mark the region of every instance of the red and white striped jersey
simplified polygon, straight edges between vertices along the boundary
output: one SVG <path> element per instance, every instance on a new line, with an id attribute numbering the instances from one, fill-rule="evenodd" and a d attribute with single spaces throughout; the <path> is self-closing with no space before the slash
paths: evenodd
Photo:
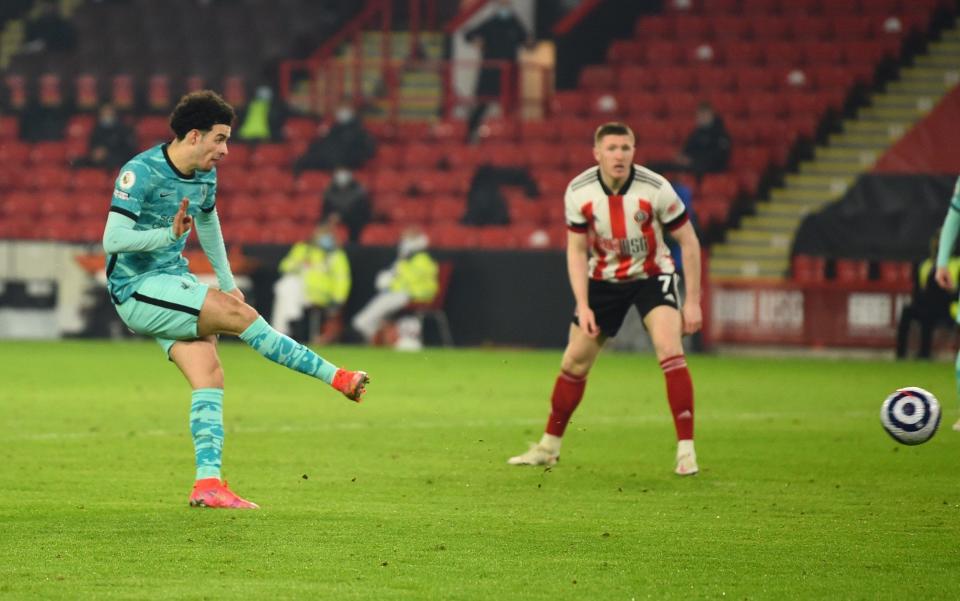
<path id="1" fill-rule="evenodd" d="M 590 251 L 589 275 L 594 280 L 624 281 L 654 277 L 660 274 L 675 272 L 675 267 L 670 252 L 664 241 L 664 230 L 673 231 L 688 222 L 688 215 L 682 202 L 669 182 L 662 176 L 640 165 L 633 165 L 629 176 L 621 189 L 614 194 L 601 180 L 598 166 L 591 167 L 573 179 L 567 188 L 565 196 L 565 212 L 568 230 L 588 234 Z"/>

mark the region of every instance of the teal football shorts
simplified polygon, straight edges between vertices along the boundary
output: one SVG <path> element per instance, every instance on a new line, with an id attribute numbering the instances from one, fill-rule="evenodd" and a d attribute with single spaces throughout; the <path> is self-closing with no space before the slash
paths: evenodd
<path id="1" fill-rule="evenodd" d="M 118 314 L 127 326 L 136 333 L 154 337 L 169 358 L 170 347 L 178 340 L 191 340 L 197 338 L 197 327 L 199 315 L 210 286 L 200 282 L 193 274 L 187 273 L 182 275 L 161 274 L 145 279 L 133 295 L 117 307 Z"/>

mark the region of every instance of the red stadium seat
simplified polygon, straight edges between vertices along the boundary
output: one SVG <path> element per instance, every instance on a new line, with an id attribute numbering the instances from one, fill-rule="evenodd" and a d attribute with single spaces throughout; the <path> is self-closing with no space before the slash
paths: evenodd
<path id="1" fill-rule="evenodd" d="M 136 102 L 136 96 L 135 85 L 132 76 L 125 74 L 118 74 L 113 77 L 111 84 L 110 101 L 118 110 L 125 111 L 134 109 Z"/>
<path id="2" fill-rule="evenodd" d="M 290 165 L 292 161 L 289 146 L 281 143 L 267 143 L 258 145 L 249 158 L 250 165 L 258 169 L 268 167 L 286 167 Z"/>
<path id="3" fill-rule="evenodd" d="M 770 91 L 776 88 L 776 81 L 773 71 L 765 67 L 740 68 L 734 72 L 737 88 L 741 93 L 748 94 L 754 94 L 760 92 Z"/>
<path id="4" fill-rule="evenodd" d="M 291 192 L 293 189 L 293 181 L 292 174 L 287 170 L 281 169 L 277 167 L 267 167 L 257 170 L 255 174 L 254 187 L 255 189 L 262 192 Z"/>
<path id="5" fill-rule="evenodd" d="M 788 33 L 790 30 L 790 18 L 779 15 L 767 15 L 755 13 L 754 11 L 748 11 L 747 14 L 756 15 L 749 19 L 752 36 L 758 40 L 783 40 L 789 37 Z M 768 4 L 768 0 L 755 0 L 760 3 Z"/>
<path id="6" fill-rule="evenodd" d="M 14 140 L 8 140 L 0 145 L 0 163 L 6 167 L 11 168 L 20 168 L 29 162 L 32 149 L 31 145 Z"/>
<path id="7" fill-rule="evenodd" d="M 695 76 L 697 88 L 701 91 L 713 92 L 722 91 L 728 91 L 734 88 L 734 77 L 732 72 L 726 69 L 710 67 L 712 68 L 698 69 Z"/>
<path id="8" fill-rule="evenodd" d="M 537 199 L 516 196 L 507 198 L 508 211 L 512 222 L 521 222 L 540 223 L 544 221 L 544 203 Z"/>
<path id="9" fill-rule="evenodd" d="M 0 116 L 0 141 L 7 143 L 7 141 L 17 138 L 19 131 L 19 123 L 17 118 L 9 116 Z"/>
<path id="10" fill-rule="evenodd" d="M 446 147 L 432 144 L 413 143 L 404 147 L 402 155 L 403 161 L 403 165 L 408 169 L 429 169 L 438 167 L 440 160 L 446 151 Z"/>
<path id="11" fill-rule="evenodd" d="M 747 66 L 761 65 L 763 59 L 760 48 L 757 44 L 751 42 L 735 41 L 730 41 L 720 47 L 720 51 L 726 64 L 732 67 L 741 68 Z"/>
<path id="12" fill-rule="evenodd" d="M 430 219 L 430 205 L 422 199 L 408 199 L 391 205 L 388 211 L 388 216 L 392 222 L 404 225 L 417 224 L 421 225 L 427 223 Z"/>
<path id="13" fill-rule="evenodd" d="M 163 74 L 154 74 L 149 78 L 147 96 L 147 105 L 150 110 L 164 112 L 168 111 L 171 107 L 173 101 L 170 81 L 168 76 Z"/>
<path id="14" fill-rule="evenodd" d="M 650 15 L 636 20 L 634 31 L 639 38 L 644 39 L 668 39 L 673 37 L 676 31 L 675 20 L 666 15 Z"/>
<path id="15" fill-rule="evenodd" d="M 73 213 L 79 217 L 99 223 L 100 234 L 102 234 L 111 201 L 110 192 L 108 188 L 106 191 L 85 191 L 75 190 L 73 193 Z"/>
<path id="16" fill-rule="evenodd" d="M 74 101 L 77 109 L 84 111 L 91 111 L 96 109 L 100 104 L 101 100 L 97 77 L 88 73 L 78 74 L 74 80 Z"/>
<path id="17" fill-rule="evenodd" d="M 114 177 L 106 171 L 100 169 L 84 168 L 73 171 L 70 183 L 73 189 L 80 191 L 100 191 L 105 195 L 109 194 L 113 184 Z"/>
<path id="18" fill-rule="evenodd" d="M 825 267 L 825 258 L 806 255 L 794 255 L 792 259 L 792 276 L 794 280 L 800 283 L 819 283 L 824 282 L 826 278 Z"/>
<path id="19" fill-rule="evenodd" d="M 302 141 L 309 141 L 317 135 L 318 123 L 314 119 L 307 117 L 290 117 L 284 124 L 284 134 L 287 140 L 293 141 L 297 140 Z"/>
<path id="20" fill-rule="evenodd" d="M 172 132 L 169 125 L 169 121 L 167 117 L 159 116 L 149 116 L 140 118 L 137 122 L 135 128 L 136 133 L 139 144 L 144 148 L 150 147 L 156 144 L 172 139 Z"/>
<path id="21" fill-rule="evenodd" d="M 835 278 L 838 282 L 853 283 L 862 283 L 868 280 L 869 265 L 867 261 L 851 259 L 837 259 L 835 263 Z"/>
<path id="22" fill-rule="evenodd" d="M 682 46 L 672 41 L 648 41 L 644 49 L 645 62 L 649 65 L 664 68 L 673 66 L 684 63 L 687 60 Z"/>
<path id="23" fill-rule="evenodd" d="M 438 223 L 456 223 L 462 218 L 466 210 L 466 204 L 463 198 L 448 196 L 435 197 L 431 203 L 430 208 L 430 217 L 433 222 Z"/>
<path id="24" fill-rule="evenodd" d="M 693 90 L 695 86 L 694 74 L 693 70 L 676 67 L 669 69 L 659 69 L 655 71 L 654 78 L 655 85 L 663 92 L 668 94 L 672 94 L 679 91 L 684 92 Z"/>
<path id="25" fill-rule="evenodd" d="M 436 248 L 475 248 L 478 244 L 478 235 L 477 228 L 455 224 L 453 225 L 433 225 L 427 230 L 431 245 Z"/>
<path id="26" fill-rule="evenodd" d="M 68 168 L 50 165 L 51 166 L 40 166 L 34 167 L 28 182 L 34 189 L 43 194 L 57 192 L 68 189 L 71 185 L 72 181 L 72 173 Z"/>
<path id="27" fill-rule="evenodd" d="M 555 122 L 547 120 L 541 121 L 523 121 L 520 128 L 521 136 L 524 141 L 533 142 L 551 142 L 556 140 L 559 133 Z"/>
<path id="28" fill-rule="evenodd" d="M 566 118 L 573 116 L 585 114 L 588 108 L 588 96 L 579 90 L 572 90 L 558 92 L 554 95 L 551 103 L 553 112 Z"/>
<path id="29" fill-rule="evenodd" d="M 789 17 L 789 23 L 790 33 L 795 40 L 808 40 L 829 39 L 832 35 L 832 28 L 830 24 L 830 20 L 815 16 L 800 14 Z"/>
<path id="30" fill-rule="evenodd" d="M 632 40 L 614 40 L 607 49 L 607 62 L 613 64 L 635 64 L 641 61 L 644 56 L 642 43 Z"/>
<path id="31" fill-rule="evenodd" d="M 737 16 L 718 16 L 710 21 L 712 26 L 713 34 L 714 38 L 721 40 L 740 40 L 749 38 L 750 28 L 750 24 L 749 19 Z"/>
<path id="32" fill-rule="evenodd" d="M 738 177 L 734 174 L 728 173 L 719 173 L 717 174 L 706 174 L 703 178 L 698 193 L 707 196 L 718 196 L 729 200 L 734 198 L 739 192 L 740 185 Z"/>
<path id="33" fill-rule="evenodd" d="M 606 65 L 588 65 L 580 72 L 580 83 L 583 88 L 590 89 L 608 89 L 614 86 L 616 79 L 616 73 L 613 67 Z"/>
<path id="34" fill-rule="evenodd" d="M 30 162 L 37 166 L 41 165 L 49 167 L 61 165 L 65 165 L 68 157 L 68 146 L 66 142 L 39 142 L 34 144 L 30 149 Z"/>
<path id="35" fill-rule="evenodd" d="M 242 75 L 227 75 L 223 81 L 223 98 L 232 106 L 236 108 L 247 105 L 247 92 L 245 80 Z"/>
<path id="36" fill-rule="evenodd" d="M 298 195 L 309 194 L 322 194 L 330 184 L 330 174 L 324 171 L 305 171 L 298 176 L 293 188 Z"/>
<path id="37" fill-rule="evenodd" d="M 519 246 L 519 242 L 514 231 L 510 228 L 506 226 L 490 226 L 478 228 L 477 236 L 477 244 L 480 248 L 491 249 L 504 249 L 515 248 Z"/>
<path id="38" fill-rule="evenodd" d="M 878 263 L 879 273 L 879 277 L 882 282 L 907 286 L 912 286 L 913 278 L 913 265 L 907 261 L 882 261 Z"/>
<path id="39" fill-rule="evenodd" d="M 803 54 L 798 51 L 797 44 L 793 42 L 771 41 L 762 44 L 761 49 L 764 58 L 764 62 L 769 66 L 779 67 L 790 66 L 798 66 L 803 64 Z"/>
<path id="40" fill-rule="evenodd" d="M 393 223 L 373 223 L 367 225 L 362 231 L 360 237 L 360 243 L 365 246 L 394 246 L 398 243 L 401 231 L 401 226 Z"/>

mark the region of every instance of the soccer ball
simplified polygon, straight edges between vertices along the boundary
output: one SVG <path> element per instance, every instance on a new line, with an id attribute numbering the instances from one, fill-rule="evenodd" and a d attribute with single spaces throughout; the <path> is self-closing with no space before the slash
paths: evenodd
<path id="1" fill-rule="evenodd" d="M 897 390 L 886 398 L 882 405 L 881 412 L 881 423 L 888 434 L 899 442 L 908 445 L 916 445 L 926 442 L 936 433 L 941 417 L 940 406 L 935 396 L 930 392 L 918 387 L 908 387 Z"/>

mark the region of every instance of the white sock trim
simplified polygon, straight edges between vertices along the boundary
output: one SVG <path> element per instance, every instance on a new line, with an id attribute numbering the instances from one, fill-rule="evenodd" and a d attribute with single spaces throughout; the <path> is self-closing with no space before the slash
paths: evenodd
<path id="1" fill-rule="evenodd" d="M 539 443 L 540 446 L 553 454 L 559 454 L 562 441 L 562 438 L 557 436 L 546 433 L 544 433 Z"/>

